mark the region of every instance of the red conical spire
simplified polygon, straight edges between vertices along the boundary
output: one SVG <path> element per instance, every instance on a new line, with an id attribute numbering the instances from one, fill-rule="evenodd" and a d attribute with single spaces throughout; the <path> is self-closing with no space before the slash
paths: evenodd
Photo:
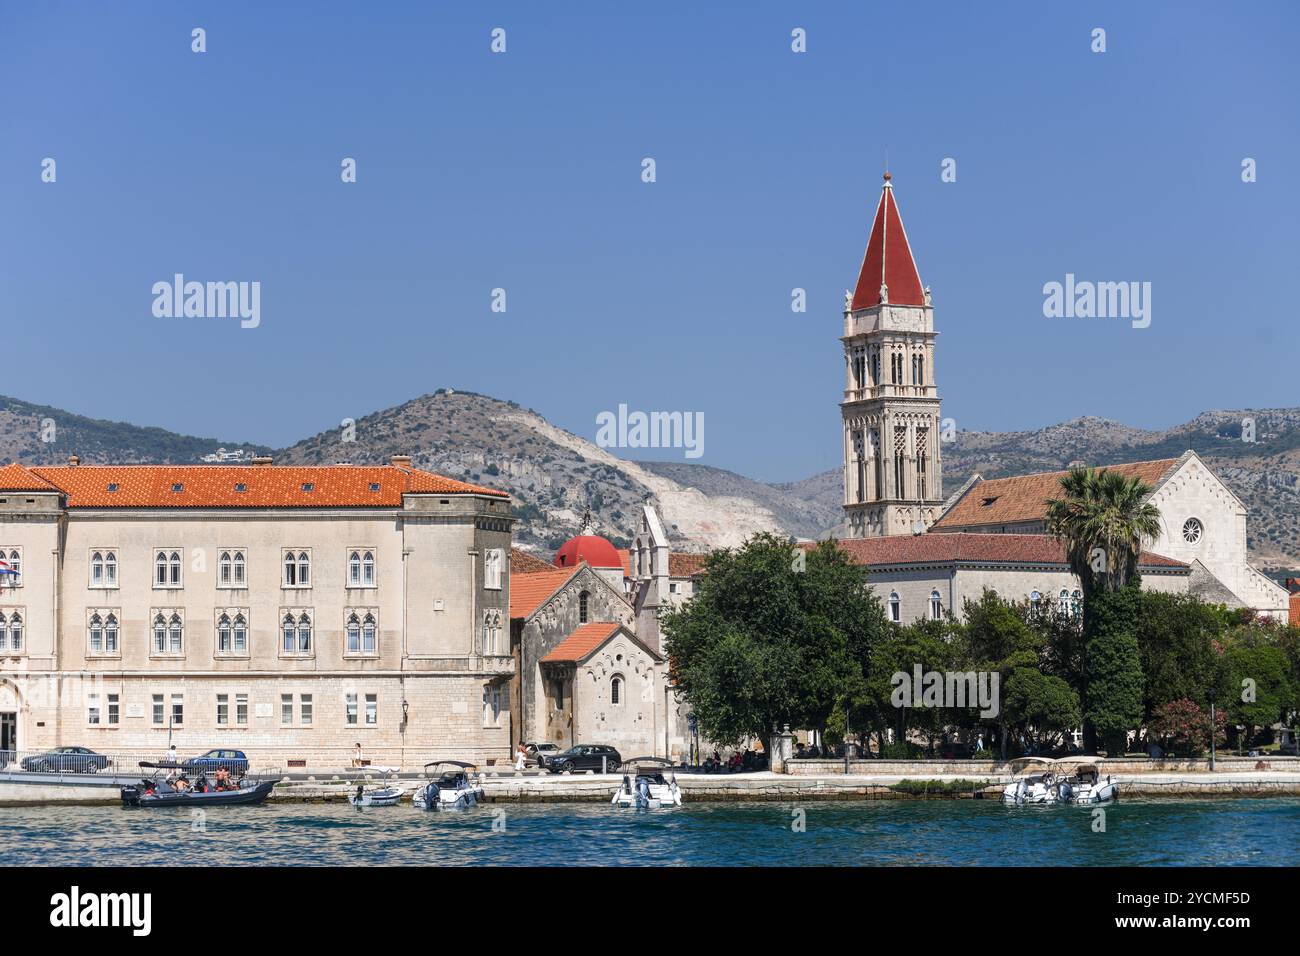
<path id="1" fill-rule="evenodd" d="M 855 310 L 867 308 L 881 304 L 881 285 L 887 288 L 889 304 L 920 306 L 925 305 L 923 288 L 912 254 L 893 194 L 890 173 L 886 172 L 880 200 L 857 284 L 852 299 L 851 307 Z"/>

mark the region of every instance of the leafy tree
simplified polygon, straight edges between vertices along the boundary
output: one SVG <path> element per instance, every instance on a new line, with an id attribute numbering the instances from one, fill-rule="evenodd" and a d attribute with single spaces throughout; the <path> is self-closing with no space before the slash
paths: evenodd
<path id="1" fill-rule="evenodd" d="M 662 624 L 674 679 L 694 713 L 702 733 L 717 742 L 737 742 L 749 736 L 766 738 L 775 723 L 824 730 L 836 706 L 862 689 L 862 664 L 888 629 L 884 609 L 866 585 L 866 573 L 832 542 L 824 542 L 797 560 L 792 544 L 767 533 L 751 537 L 741 548 L 713 552 L 693 601 L 665 614 Z"/>
<path id="2" fill-rule="evenodd" d="M 1019 667 L 1011 674 L 1003 691 L 1003 708 L 1010 723 L 1019 726 L 1042 751 L 1060 740 L 1063 733 L 1079 725 L 1081 714 L 1078 694 L 1061 678 L 1044 674 L 1035 667 Z"/>
<path id="3" fill-rule="evenodd" d="M 1186 698 L 1164 702 L 1157 706 L 1148 726 L 1148 734 L 1165 742 L 1166 747 L 1198 754 L 1210 747 L 1210 715 L 1196 701 Z M 1226 717 L 1221 709 L 1215 712 L 1215 732 L 1216 744 L 1226 742 Z"/>
<path id="4" fill-rule="evenodd" d="M 1223 619 L 1219 609 L 1192 596 L 1144 592 L 1139 601 L 1139 610 L 1133 623 L 1144 679 L 1144 715 L 1150 719 L 1164 706 L 1174 701 L 1188 700 L 1207 707 L 1215 683 L 1218 660 L 1212 641 L 1222 633 Z"/>
<path id="5" fill-rule="evenodd" d="M 1144 681 L 1138 644 L 1130 629 L 1141 597 L 1140 582 L 1134 580 L 1119 592 L 1099 591 L 1092 598 L 1092 613 L 1084 629 L 1092 628 L 1092 635 L 1086 647 L 1084 714 L 1102 741 L 1109 755 L 1125 753 L 1127 732 L 1138 728 L 1143 718 Z"/>
<path id="6" fill-rule="evenodd" d="M 998 672 L 1000 692 L 1004 694 L 1010 677 L 1019 668 L 1038 668 L 1044 643 L 1041 634 L 1030 626 L 1014 606 L 1003 600 L 993 590 L 985 589 L 978 601 L 966 601 L 963 606 L 965 625 L 965 648 L 969 664 L 975 671 Z M 999 732 L 1001 759 L 1007 759 L 1007 728 L 1009 724 L 1006 708 L 1001 706 L 995 722 Z"/>
<path id="7" fill-rule="evenodd" d="M 916 666 L 924 674 L 932 671 L 943 672 L 951 669 L 956 657 L 952 636 L 955 625 L 950 621 L 919 620 L 913 624 L 901 627 L 891 625 L 891 632 L 877 644 L 869 661 L 862 692 L 854 698 L 854 711 L 864 715 L 865 722 L 881 731 L 887 727 L 893 730 L 895 742 L 906 742 L 908 730 L 914 730 L 926 735 L 931 750 L 952 716 L 945 708 L 923 706 L 923 701 L 911 700 L 911 706 L 898 704 L 896 673 L 905 675 L 910 687 Z"/>
<path id="8" fill-rule="evenodd" d="M 1228 635 L 1226 649 L 1222 659 L 1224 682 L 1231 690 L 1225 701 L 1229 721 L 1245 727 L 1244 742 L 1247 746 L 1254 741 L 1257 731 L 1282 719 L 1296 704 L 1296 690 L 1291 680 L 1290 663 L 1283 648 L 1271 642 L 1268 635 L 1249 628 L 1242 628 Z"/>

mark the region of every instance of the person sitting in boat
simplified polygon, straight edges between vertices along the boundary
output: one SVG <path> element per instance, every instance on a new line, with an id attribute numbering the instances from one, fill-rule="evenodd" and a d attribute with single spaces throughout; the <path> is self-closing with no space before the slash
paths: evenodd
<path id="1" fill-rule="evenodd" d="M 223 766 L 219 766 L 215 772 L 215 784 L 214 789 L 218 791 L 222 791 L 230 789 L 230 775 L 228 770 Z"/>
<path id="2" fill-rule="evenodd" d="M 191 788 L 190 782 L 184 774 L 178 777 L 174 784 L 174 790 L 179 793 L 189 792 Z"/>
<path id="3" fill-rule="evenodd" d="M 208 782 L 204 773 L 200 773 L 192 789 L 196 793 L 206 793 L 209 789 Z"/>

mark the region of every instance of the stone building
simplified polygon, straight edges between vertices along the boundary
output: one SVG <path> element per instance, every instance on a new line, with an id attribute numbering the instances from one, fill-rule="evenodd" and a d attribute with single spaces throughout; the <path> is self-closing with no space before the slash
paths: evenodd
<path id="1" fill-rule="evenodd" d="M 1148 545 L 1152 552 L 1190 565 L 1187 589 L 1208 601 L 1236 608 L 1248 608 L 1285 622 L 1287 615 L 1287 591 L 1249 563 L 1247 548 L 1248 508 L 1192 450 L 1176 458 L 1105 466 L 1128 477 L 1136 477 L 1153 488 L 1147 499 L 1160 510 L 1160 535 Z M 1067 472 L 1062 471 L 986 480 L 976 475 L 950 500 L 932 529 L 937 532 L 1006 533 L 1043 533 L 1046 529 L 1047 500 L 1060 494 L 1060 480 Z"/>
<path id="2" fill-rule="evenodd" d="M 60 745 L 83 745 L 104 752 L 158 756 L 171 738 L 181 753 L 224 747 L 246 750 L 254 764 L 341 764 L 357 741 L 371 758 L 410 767 L 434 757 L 506 758 L 510 748 L 509 555 L 512 522 L 509 495 L 411 468 L 410 458 L 396 457 L 386 466 L 276 467 L 267 459 L 240 466 L 80 465 L 0 468 L 0 547 L 14 573 L 0 576 L 0 749 L 32 751 Z"/>

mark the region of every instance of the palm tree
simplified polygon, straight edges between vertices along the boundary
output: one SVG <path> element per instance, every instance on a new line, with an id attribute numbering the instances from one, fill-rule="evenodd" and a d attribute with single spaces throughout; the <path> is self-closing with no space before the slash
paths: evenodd
<path id="1" fill-rule="evenodd" d="M 1136 477 L 1128 478 L 1117 472 L 1104 469 L 1074 468 L 1060 480 L 1064 497 L 1048 500 L 1047 525 L 1049 533 L 1065 543 L 1069 566 L 1080 579 L 1085 599 L 1100 586 L 1107 591 L 1121 591 L 1135 574 L 1144 541 L 1156 539 L 1161 531 L 1159 509 L 1146 499 L 1154 489 Z"/>

